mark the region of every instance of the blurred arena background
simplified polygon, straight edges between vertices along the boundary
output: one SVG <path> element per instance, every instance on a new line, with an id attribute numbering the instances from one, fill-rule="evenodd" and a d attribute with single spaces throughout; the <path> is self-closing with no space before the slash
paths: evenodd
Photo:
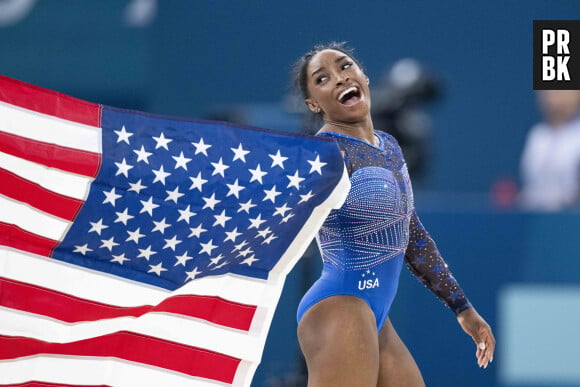
<path id="1" fill-rule="evenodd" d="M 294 61 L 316 42 L 348 41 L 364 64 L 372 85 L 375 120 L 398 137 L 405 150 L 413 178 L 416 205 L 423 220 L 468 295 L 495 330 L 498 347 L 493 364 L 484 371 L 476 366 L 474 345 L 455 321 L 455 317 L 406 271 L 390 317 L 416 359 L 429 386 L 580 386 L 580 254 L 578 250 L 580 219 L 577 209 L 554 213 L 525 212 L 516 204 L 519 185 L 519 161 L 528 129 L 540 119 L 532 87 L 532 20 L 579 19 L 580 2 L 576 0 L 480 1 L 476 2 L 379 1 L 358 2 L 339 0 L 333 2 L 297 0 L 285 2 L 206 0 L 127 0 L 73 1 L 0 0 L 0 74 L 98 103 L 159 114 L 202 119 L 225 120 L 277 130 L 298 131 L 302 125 L 302 104 L 291 95 L 289 72 Z M 305 386 L 305 371 L 296 339 L 295 309 L 302 295 L 321 269 L 314 245 L 288 278 L 273 324 L 254 386 Z"/>

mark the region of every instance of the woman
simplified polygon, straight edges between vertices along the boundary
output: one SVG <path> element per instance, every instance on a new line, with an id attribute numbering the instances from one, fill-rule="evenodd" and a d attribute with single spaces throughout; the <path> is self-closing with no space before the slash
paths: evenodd
<path id="1" fill-rule="evenodd" d="M 433 241 L 422 225 L 414 209 L 410 181 L 400 148 L 392 136 L 374 129 L 370 111 L 371 105 L 368 78 L 350 50 L 342 44 L 317 46 L 298 61 L 295 67 L 295 81 L 309 109 L 325 122 L 316 135 L 336 139 L 351 179 L 351 189 L 342 209 L 332 211 L 321 228 L 317 237 L 323 260 L 322 275 L 305 295 L 298 308 L 298 339 L 306 360 L 310 387 L 423 386 L 424 381 L 414 359 L 398 336 L 387 316 L 397 288 L 403 261 L 421 281 L 454 311 L 461 326 L 477 345 L 476 356 L 479 367 L 486 367 L 493 357 L 495 342 L 491 329 L 468 301 L 440 255 Z"/>

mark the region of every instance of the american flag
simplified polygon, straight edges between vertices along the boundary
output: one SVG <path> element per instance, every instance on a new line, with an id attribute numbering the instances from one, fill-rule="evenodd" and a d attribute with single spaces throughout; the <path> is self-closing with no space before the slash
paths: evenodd
<path id="1" fill-rule="evenodd" d="M 304 251 L 330 210 L 340 206 L 350 186 L 336 144 L 322 139 L 213 122 L 174 119 L 93 104 L 0 75 L 0 384 L 24 384 L 34 381 L 64 385 L 164 386 L 249 386 L 259 361 L 285 278 Z"/>

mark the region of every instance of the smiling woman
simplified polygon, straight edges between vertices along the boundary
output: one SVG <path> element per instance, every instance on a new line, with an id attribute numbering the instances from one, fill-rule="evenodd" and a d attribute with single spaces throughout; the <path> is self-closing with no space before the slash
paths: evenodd
<path id="1" fill-rule="evenodd" d="M 397 334 L 388 316 L 389 310 L 395 296 L 403 263 L 442 301 L 456 314 L 459 324 L 475 340 L 477 362 L 480 367 L 486 367 L 493 357 L 495 340 L 490 327 L 475 310 L 456 281 L 415 211 L 411 183 L 401 149 L 393 137 L 374 128 L 371 116 L 371 101 L 368 78 L 350 49 L 343 44 L 334 43 L 315 47 L 301 58 L 295 66 L 295 81 L 309 109 L 324 122 L 316 135 L 334 139 L 341 151 L 351 182 L 351 191 L 342 207 L 330 213 L 318 233 L 317 240 L 323 260 L 322 275 L 304 296 L 298 308 L 298 338 L 307 363 L 310 387 L 425 386 L 423 379 L 413 358 Z"/>

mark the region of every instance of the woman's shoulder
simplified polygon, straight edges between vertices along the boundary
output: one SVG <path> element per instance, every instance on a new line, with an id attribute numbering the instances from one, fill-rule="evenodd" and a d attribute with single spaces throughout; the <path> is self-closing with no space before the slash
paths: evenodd
<path id="1" fill-rule="evenodd" d="M 388 143 L 398 144 L 398 143 L 395 137 L 388 133 L 381 130 L 379 130 L 375 129 L 375 134 L 380 137 L 385 141 Z"/>
<path id="2" fill-rule="evenodd" d="M 390 134 L 380 130 L 375 130 L 375 134 L 381 138 L 383 145 L 382 147 L 384 151 L 390 152 L 394 152 L 402 157 L 402 150 L 396 138 Z"/>

